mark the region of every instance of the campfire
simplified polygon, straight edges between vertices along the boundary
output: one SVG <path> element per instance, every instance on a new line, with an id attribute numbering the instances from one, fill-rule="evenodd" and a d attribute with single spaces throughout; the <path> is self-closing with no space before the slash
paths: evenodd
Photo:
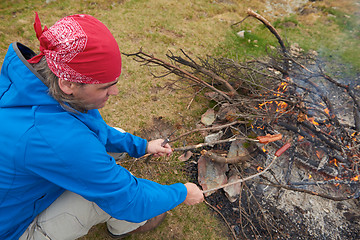
<path id="1" fill-rule="evenodd" d="M 360 229 L 356 224 L 358 213 L 358 199 L 360 195 L 359 169 L 360 151 L 359 147 L 360 117 L 359 86 L 349 80 L 336 79 L 336 75 L 326 74 L 326 64 L 317 59 L 316 52 L 306 53 L 294 43 L 288 48 L 274 27 L 265 19 L 250 9 L 247 16 L 256 18 L 264 24 L 278 40 L 280 48 L 269 48 L 269 55 L 267 59 L 239 63 L 229 59 L 208 57 L 197 62 L 184 51 L 182 56 L 176 56 L 170 52 L 167 56 L 170 62 L 165 61 L 140 51 L 133 54 L 125 54 L 148 66 L 163 67 L 167 72 L 162 77 L 172 74 L 179 76 L 173 85 L 181 81 L 190 81 L 215 105 L 202 116 L 201 127 L 174 137 L 171 141 L 175 141 L 197 132 L 205 135 L 205 142 L 194 145 L 179 147 L 174 150 L 184 152 L 182 159 L 192 159 L 196 164 L 190 165 L 195 179 L 203 189 L 209 206 L 217 212 L 228 225 L 234 239 L 355 239 L 360 236 Z"/>

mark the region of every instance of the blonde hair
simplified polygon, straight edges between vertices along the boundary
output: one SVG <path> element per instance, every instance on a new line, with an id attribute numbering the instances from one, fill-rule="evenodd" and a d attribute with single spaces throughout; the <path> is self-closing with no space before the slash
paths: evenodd
<path id="1" fill-rule="evenodd" d="M 41 57 L 43 58 L 37 63 L 32 64 L 33 68 L 41 75 L 43 79 L 41 79 L 44 84 L 49 88 L 48 93 L 49 95 L 59 102 L 62 107 L 66 110 L 72 112 L 76 112 L 75 110 L 83 113 L 87 112 L 86 106 L 80 100 L 76 99 L 71 95 L 64 93 L 61 89 L 58 82 L 59 78 L 49 68 L 45 57 Z M 84 83 L 74 83 L 79 85 L 80 87 L 84 85 Z"/>

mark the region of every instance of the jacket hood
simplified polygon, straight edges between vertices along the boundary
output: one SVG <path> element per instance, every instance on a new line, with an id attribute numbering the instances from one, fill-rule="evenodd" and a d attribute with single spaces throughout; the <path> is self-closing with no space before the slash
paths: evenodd
<path id="1" fill-rule="evenodd" d="M 48 94 L 48 87 L 42 82 L 42 78 L 27 61 L 32 56 L 36 54 L 33 51 L 20 43 L 15 42 L 10 45 L 1 69 L 0 80 L 0 107 L 23 107 L 28 106 L 51 105 L 58 104 L 58 102 L 50 96 Z"/>

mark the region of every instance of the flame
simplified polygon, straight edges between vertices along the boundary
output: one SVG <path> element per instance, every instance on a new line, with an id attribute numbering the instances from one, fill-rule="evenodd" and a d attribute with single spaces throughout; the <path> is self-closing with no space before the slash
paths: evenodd
<path id="1" fill-rule="evenodd" d="M 280 91 L 284 92 L 286 89 L 288 84 L 285 82 L 281 82 L 280 87 L 279 85 L 277 90 Z"/>
<path id="2" fill-rule="evenodd" d="M 335 176 L 335 180 L 340 180 L 340 178 L 336 177 Z M 341 184 L 337 183 L 333 185 L 338 186 Z"/>
<path id="3" fill-rule="evenodd" d="M 258 166 L 257 169 L 258 172 L 261 172 L 264 168 L 260 166 Z"/>
<path id="4" fill-rule="evenodd" d="M 263 146 L 262 149 L 265 154 L 267 151 Z"/>
<path id="5" fill-rule="evenodd" d="M 313 117 L 307 118 L 308 122 L 309 121 L 314 125 L 319 125 L 319 123 L 315 121 L 315 118 Z"/>
<path id="6" fill-rule="evenodd" d="M 308 179 L 311 179 L 312 177 L 312 175 L 310 174 L 308 174 Z"/>
<path id="7" fill-rule="evenodd" d="M 254 109 L 272 110 L 276 107 L 275 111 L 277 112 L 284 113 L 288 105 L 286 102 L 280 101 L 267 101 L 262 103 L 261 103 Z M 282 96 L 283 93 L 287 91 L 287 86 L 289 85 L 285 82 L 281 82 L 279 86 L 277 88 L 276 93 L 273 93 L 274 96 L 278 97 Z"/>
<path id="8" fill-rule="evenodd" d="M 259 107 L 262 108 L 262 107 L 268 105 L 266 104 L 270 104 L 274 102 L 272 101 L 269 101 L 259 104 Z"/>
<path id="9" fill-rule="evenodd" d="M 338 164 L 337 158 L 336 160 L 335 158 L 329 161 L 330 164 L 333 164 L 337 167 L 339 167 Z"/>
<path id="10" fill-rule="evenodd" d="M 359 175 L 350 179 L 353 181 L 359 181 Z"/>
<path id="11" fill-rule="evenodd" d="M 301 141 L 305 138 L 303 136 L 299 135 L 298 137 L 298 141 Z"/>
<path id="12" fill-rule="evenodd" d="M 279 102 L 275 101 L 275 102 L 278 107 L 276 110 L 278 112 L 283 112 L 281 111 L 287 108 L 288 104 L 282 101 Z"/>
<path id="13" fill-rule="evenodd" d="M 260 127 L 257 127 L 251 124 L 251 126 L 253 129 L 257 129 L 264 130 L 265 128 L 265 126 L 264 125 Z"/>
<path id="14" fill-rule="evenodd" d="M 328 108 L 325 108 L 324 111 L 327 115 L 330 115 L 330 112 Z"/>

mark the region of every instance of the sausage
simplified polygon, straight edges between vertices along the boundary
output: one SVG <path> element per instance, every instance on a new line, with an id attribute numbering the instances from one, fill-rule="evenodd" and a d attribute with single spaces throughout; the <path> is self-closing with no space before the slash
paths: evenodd
<path id="1" fill-rule="evenodd" d="M 280 134 L 270 135 L 272 134 L 268 134 L 264 136 L 259 136 L 258 135 L 257 140 L 259 140 L 259 143 L 263 143 L 266 144 L 270 142 L 274 142 L 275 141 L 280 140 L 282 139 L 282 135 Z"/>
<path id="2" fill-rule="evenodd" d="M 290 143 L 287 143 L 285 144 L 279 149 L 275 152 L 275 156 L 278 157 L 284 153 L 291 145 Z"/>

